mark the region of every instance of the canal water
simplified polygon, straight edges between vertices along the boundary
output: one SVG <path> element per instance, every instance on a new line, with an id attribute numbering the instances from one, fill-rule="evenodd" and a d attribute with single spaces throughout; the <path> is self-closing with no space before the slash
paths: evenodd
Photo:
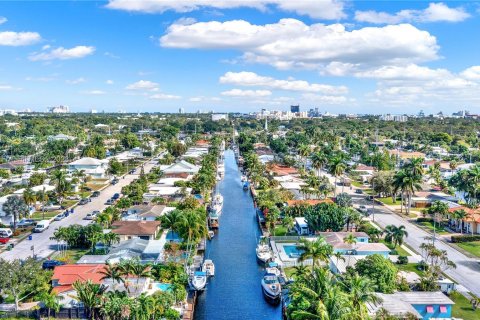
<path id="1" fill-rule="evenodd" d="M 209 279 L 206 290 L 199 295 L 195 312 L 195 320 L 240 319 L 281 319 L 281 306 L 273 306 L 264 301 L 260 283 L 265 270 L 257 264 L 255 250 L 260 231 L 256 220 L 252 197 L 249 192 L 243 191 L 240 174 L 232 151 L 228 149 L 225 153 L 225 178 L 220 182 L 219 191 L 224 197 L 223 213 L 220 218 L 220 226 L 218 232 L 213 239 L 207 243 L 206 259 L 212 259 L 215 265 L 215 277 Z"/>

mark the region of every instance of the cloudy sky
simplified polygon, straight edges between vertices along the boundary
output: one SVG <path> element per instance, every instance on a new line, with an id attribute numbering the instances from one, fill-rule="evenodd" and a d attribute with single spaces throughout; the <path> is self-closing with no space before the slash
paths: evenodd
<path id="1" fill-rule="evenodd" d="M 317 107 L 322 111 L 356 113 L 417 113 L 421 108 L 426 112 L 450 112 L 465 109 L 480 113 L 480 2 L 296 0 L 112 0 L 100 1 L 1 2 L 0 10 L 0 108 L 30 109 L 44 111 L 48 107 L 61 104 L 70 106 L 73 111 L 104 110 L 176 112 L 180 106 L 189 111 L 205 110 L 250 112 L 262 109 L 288 109 L 290 104 L 300 104 L 302 109 Z"/>

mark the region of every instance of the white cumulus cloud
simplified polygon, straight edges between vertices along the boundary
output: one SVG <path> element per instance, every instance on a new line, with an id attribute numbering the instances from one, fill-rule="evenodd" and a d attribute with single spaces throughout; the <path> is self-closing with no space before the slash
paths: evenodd
<path id="1" fill-rule="evenodd" d="M 243 97 L 247 98 L 258 97 L 264 97 L 272 95 L 271 91 L 267 90 L 249 90 L 233 89 L 231 90 L 222 92 L 221 95 L 232 97 Z"/>
<path id="2" fill-rule="evenodd" d="M 247 72 L 228 72 L 219 78 L 220 83 L 244 86 L 254 86 L 289 91 L 312 92 L 319 92 L 333 94 L 340 94 L 348 92 L 348 88 L 344 86 L 335 86 L 323 84 L 312 83 L 302 80 L 280 80 L 265 76 L 261 76 L 253 72 Z"/>
<path id="3" fill-rule="evenodd" d="M 369 27 L 350 31 L 340 24 L 327 25 L 319 24 L 307 25 L 301 21 L 294 19 L 283 19 L 276 23 L 264 25 L 255 25 L 243 20 L 199 22 L 189 25 L 171 25 L 160 39 L 160 44 L 164 47 L 174 48 L 227 49 L 235 49 L 243 52 L 243 58 L 250 62 L 268 64 L 280 69 L 301 68 L 320 69 L 331 62 L 358 64 L 365 66 L 374 66 L 404 64 L 437 59 L 439 47 L 435 37 L 426 31 L 420 30 L 410 24 L 392 25 L 381 27 Z"/>
<path id="4" fill-rule="evenodd" d="M 314 18 L 334 20 L 345 18 L 344 8 L 344 4 L 342 0 L 138 0 L 134 1 L 128 0 L 110 0 L 107 6 L 109 8 L 134 12 L 153 13 L 162 13 L 169 10 L 180 12 L 189 12 L 201 9 L 231 9 L 244 7 L 257 9 L 263 11 L 267 10 L 271 7 L 282 11 L 293 12 L 300 15 L 306 15 Z"/>
<path id="5" fill-rule="evenodd" d="M 138 90 L 153 91 L 157 91 L 159 88 L 159 84 L 148 80 L 141 80 L 134 83 L 130 84 L 125 88 L 128 90 Z"/>
<path id="6" fill-rule="evenodd" d="M 428 7 L 422 10 L 402 10 L 392 14 L 385 12 L 380 12 L 372 10 L 366 11 L 355 11 L 355 20 L 362 22 L 367 22 L 377 24 L 395 24 L 407 22 L 460 22 L 470 17 L 470 14 L 462 7 L 450 8 L 447 4 L 441 3 L 430 3 Z"/>
<path id="7" fill-rule="evenodd" d="M 463 71 L 461 74 L 464 78 L 472 80 L 480 80 L 480 66 L 472 66 Z"/>
<path id="8" fill-rule="evenodd" d="M 42 52 L 38 53 L 38 52 L 33 53 L 28 57 L 32 61 L 36 61 L 61 60 L 65 60 L 82 58 L 90 55 L 94 53 L 96 47 L 90 46 L 86 46 L 80 45 L 82 46 L 77 46 L 69 49 L 62 47 L 57 48 L 46 52 Z"/>
<path id="9" fill-rule="evenodd" d="M 35 44 L 41 40 L 40 34 L 36 32 L 18 32 L 8 31 L 0 32 L 0 46 L 23 46 Z"/>
<path id="10" fill-rule="evenodd" d="M 162 93 L 157 93 L 159 94 L 154 94 L 149 97 L 150 99 L 165 100 L 171 100 L 180 99 L 181 97 L 182 96 L 168 94 Z"/>
<path id="11" fill-rule="evenodd" d="M 69 84 L 76 85 L 74 84 L 79 84 L 87 81 L 86 80 L 86 79 L 82 77 L 79 77 L 79 78 L 68 80 L 66 80 L 66 83 Z"/>
<path id="12" fill-rule="evenodd" d="M 0 16 L 0 25 L 6 23 L 8 20 L 6 17 Z"/>

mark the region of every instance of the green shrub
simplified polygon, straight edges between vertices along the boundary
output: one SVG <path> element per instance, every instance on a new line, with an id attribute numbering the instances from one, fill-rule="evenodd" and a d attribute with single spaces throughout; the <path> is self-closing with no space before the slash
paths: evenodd
<path id="1" fill-rule="evenodd" d="M 389 254 L 392 255 L 398 255 L 398 251 L 396 249 L 392 249 Z"/>
<path id="2" fill-rule="evenodd" d="M 451 236 L 451 241 L 454 243 L 469 242 L 476 241 L 480 241 L 480 235 L 458 235 L 454 236 Z"/>
<path id="3" fill-rule="evenodd" d="M 408 257 L 406 256 L 399 256 L 397 260 L 397 264 L 403 265 L 408 263 Z"/>
<path id="4" fill-rule="evenodd" d="M 420 217 L 415 220 L 419 223 L 424 222 L 433 222 L 433 219 L 431 218 L 424 217 Z"/>

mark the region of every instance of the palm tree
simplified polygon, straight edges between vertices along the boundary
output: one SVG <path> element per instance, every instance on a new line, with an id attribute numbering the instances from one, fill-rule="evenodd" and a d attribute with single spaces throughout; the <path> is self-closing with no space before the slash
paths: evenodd
<path id="1" fill-rule="evenodd" d="M 90 279 L 84 282 L 78 280 L 73 283 L 73 287 L 76 291 L 77 295 L 76 295 L 75 299 L 83 303 L 86 311 L 86 315 L 88 319 L 95 319 L 95 310 L 100 304 L 100 298 L 102 294 L 106 291 L 106 287 L 102 285 L 93 283 Z"/>
<path id="2" fill-rule="evenodd" d="M 25 202 L 28 206 L 31 206 L 35 204 L 37 200 L 37 197 L 35 193 L 32 189 L 31 187 L 27 187 L 24 191 L 23 194 L 23 198 Z"/>
<path id="3" fill-rule="evenodd" d="M 312 168 L 316 169 L 317 176 L 320 176 L 320 172 L 322 171 L 324 167 L 328 162 L 328 160 L 326 156 L 323 152 L 319 151 L 316 152 L 311 155 Z"/>
<path id="4" fill-rule="evenodd" d="M 335 156 L 330 160 L 329 165 L 329 173 L 335 177 L 335 184 L 334 195 L 336 198 L 337 178 L 343 174 L 346 168 L 346 164 L 344 162 L 343 158 L 339 156 Z M 342 185 L 342 190 L 343 188 L 343 183 Z"/>
<path id="5" fill-rule="evenodd" d="M 293 229 L 295 222 L 294 218 L 292 216 L 288 216 L 288 215 L 284 217 L 282 221 L 282 226 L 283 226 L 287 229 L 287 233 L 291 231 Z"/>
<path id="6" fill-rule="evenodd" d="M 461 233 L 463 234 L 463 220 L 467 218 L 467 214 L 465 210 L 463 209 L 458 209 L 460 210 L 456 210 L 451 213 L 452 218 L 456 220 L 456 226 L 457 230 L 460 228 Z"/>
<path id="7" fill-rule="evenodd" d="M 333 254 L 333 247 L 324 240 L 321 236 L 314 241 L 310 241 L 306 238 L 302 238 L 298 247 L 303 251 L 298 261 L 302 262 L 308 259 L 312 259 L 312 271 L 313 271 L 318 262 L 328 262 L 329 257 Z"/>
<path id="8" fill-rule="evenodd" d="M 55 170 L 52 175 L 53 175 L 53 180 L 55 184 L 55 190 L 59 199 L 60 204 L 61 203 L 66 194 L 70 187 L 66 179 L 66 175 L 65 171 L 61 170 Z"/>
<path id="9" fill-rule="evenodd" d="M 310 273 L 310 272 L 307 267 L 307 266 L 302 265 L 298 265 L 293 267 L 293 270 L 292 274 L 297 281 L 299 281 L 307 279 L 307 278 Z"/>
<path id="10" fill-rule="evenodd" d="M 61 306 L 59 302 L 61 300 L 65 298 L 63 296 L 59 296 L 53 289 L 48 290 L 50 291 L 45 291 L 40 294 L 40 299 L 44 305 L 47 309 L 47 316 L 49 320 L 50 318 L 51 311 L 52 309 L 56 312 L 58 312 Z"/>
<path id="11" fill-rule="evenodd" d="M 46 204 L 49 199 L 48 195 L 44 186 L 42 189 L 38 191 L 36 196 L 39 201 L 41 202 L 42 208 L 42 214 L 43 218 L 41 219 L 45 219 L 45 208 L 44 208 Z"/>
<path id="12" fill-rule="evenodd" d="M 306 167 L 306 160 L 309 155 L 311 151 L 311 149 L 309 145 L 305 144 L 300 144 L 298 148 L 298 153 L 302 159 L 304 170 Z"/>
<path id="13" fill-rule="evenodd" d="M 402 225 L 398 227 L 394 225 L 387 225 L 385 229 L 385 241 L 394 245 L 394 247 L 397 247 L 397 245 L 402 245 L 405 237 L 408 237 L 408 233 L 406 230 L 405 226 Z"/>
<path id="14" fill-rule="evenodd" d="M 351 255 L 353 255 L 355 252 L 355 245 L 357 242 L 357 240 L 353 233 L 349 233 L 343 240 L 344 243 L 352 246 L 352 250 L 349 252 L 348 257 L 348 264 L 350 267 L 350 263 Z"/>
<path id="15" fill-rule="evenodd" d="M 17 223 L 17 222 L 20 218 L 25 216 L 29 211 L 29 209 L 23 198 L 13 195 L 9 196 L 2 206 L 2 210 L 5 212 L 6 216 L 12 216 L 13 218 L 13 227 L 15 231 Z"/>
<path id="16" fill-rule="evenodd" d="M 402 203 L 403 201 L 403 193 L 405 193 L 407 197 L 407 203 L 406 208 L 407 214 L 410 214 L 411 200 L 415 191 L 422 189 L 420 184 L 421 180 L 421 176 L 413 173 L 413 171 L 400 170 L 395 174 L 394 179 L 395 192 L 401 189 L 402 193 Z"/>
<path id="17" fill-rule="evenodd" d="M 106 262 L 106 267 L 102 270 L 99 273 L 103 275 L 100 280 L 111 279 L 114 287 L 115 287 L 115 283 L 125 283 L 123 276 L 124 274 L 122 273 L 120 268 L 116 265 L 110 263 L 110 262 Z"/>
<path id="18" fill-rule="evenodd" d="M 345 292 L 349 294 L 350 299 L 354 309 L 359 313 L 360 319 L 364 319 L 368 317 L 367 312 L 366 303 L 374 303 L 380 300 L 375 293 L 373 283 L 367 278 L 359 275 L 356 272 L 354 275 L 347 278 L 342 284 L 344 288 Z"/>

